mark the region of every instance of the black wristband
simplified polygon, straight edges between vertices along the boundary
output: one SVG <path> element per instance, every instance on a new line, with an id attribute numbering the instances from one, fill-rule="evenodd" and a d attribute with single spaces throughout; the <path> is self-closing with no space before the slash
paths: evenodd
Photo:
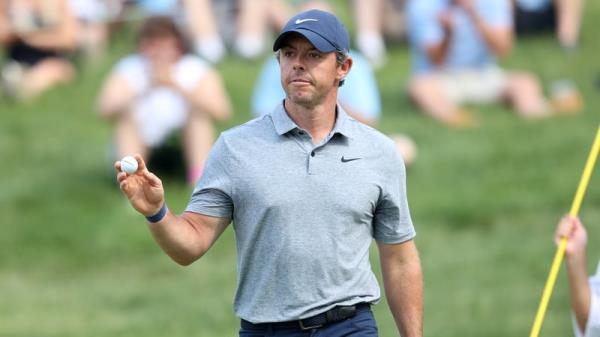
<path id="1" fill-rule="evenodd" d="M 168 208 L 165 202 L 159 211 L 154 215 L 145 217 L 148 222 L 152 224 L 152 223 L 156 223 L 162 220 L 165 216 L 167 214 Z"/>

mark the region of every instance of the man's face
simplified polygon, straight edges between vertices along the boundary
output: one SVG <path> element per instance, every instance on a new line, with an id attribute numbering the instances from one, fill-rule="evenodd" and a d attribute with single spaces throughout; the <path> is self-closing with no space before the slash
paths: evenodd
<path id="1" fill-rule="evenodd" d="M 335 52 L 323 53 L 316 49 L 307 39 L 300 35 L 292 35 L 287 40 L 281 49 L 279 59 L 281 71 L 281 83 L 288 99 L 295 103 L 303 106 L 312 107 L 322 102 L 324 98 L 334 90 L 337 90 L 339 81 L 345 74 L 337 65 Z"/>

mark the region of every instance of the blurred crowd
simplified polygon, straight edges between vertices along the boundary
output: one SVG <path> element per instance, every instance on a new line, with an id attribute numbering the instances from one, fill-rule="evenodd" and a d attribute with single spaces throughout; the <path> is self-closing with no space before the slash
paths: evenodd
<path id="1" fill-rule="evenodd" d="M 351 53 L 355 65 L 340 92 L 340 103 L 354 118 L 376 127 L 381 116 L 382 104 L 374 73 L 385 67 L 389 57 L 387 51 L 391 44 L 406 45 L 411 51 L 411 69 L 385 69 L 407 77 L 407 93 L 416 107 L 426 115 L 450 127 L 462 128 L 477 126 L 476 116 L 464 106 L 505 102 L 521 117 L 537 119 L 581 110 L 583 101 L 573 83 L 565 81 L 556 84 L 548 97 L 537 75 L 527 70 L 503 69 L 497 61 L 510 55 L 516 37 L 547 31 L 555 32 L 558 43 L 566 53 L 576 52 L 584 0 L 356 0 L 332 4 L 324 1 L 272 0 L 1 0 L 0 5 L 0 41 L 4 47 L 4 58 L 0 74 L 2 94 L 20 100 L 32 99 L 55 85 L 70 82 L 76 76 L 78 59 L 94 60 L 102 56 L 115 33 L 124 26 L 136 26 L 137 33 L 131 54 L 118 61 L 105 79 L 98 101 L 99 114 L 113 125 L 115 157 L 138 152 L 147 157 L 176 131 L 181 130 L 179 138 L 187 164 L 188 180 L 192 185 L 202 173 L 204 159 L 212 144 L 215 122 L 226 120 L 232 113 L 230 98 L 216 65 L 228 55 L 250 60 L 265 61 L 252 95 L 251 110 L 257 116 L 269 112 L 285 96 L 279 84 L 279 71 L 276 60 L 270 52 L 272 38 L 295 12 L 313 7 L 350 14 L 354 48 Z M 417 147 L 407 135 L 391 135 L 408 165 L 415 157 Z M 334 8 L 342 4 L 348 8 Z"/>

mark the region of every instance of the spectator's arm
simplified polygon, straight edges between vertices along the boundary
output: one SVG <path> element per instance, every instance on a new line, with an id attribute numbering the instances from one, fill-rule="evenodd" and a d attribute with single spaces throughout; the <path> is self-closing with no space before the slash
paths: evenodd
<path id="1" fill-rule="evenodd" d="M 59 2 L 60 10 L 60 18 L 58 24 L 47 29 L 42 29 L 31 32 L 24 33 L 19 36 L 25 43 L 37 48 L 55 50 L 72 50 L 77 47 L 79 26 L 77 19 L 75 16 L 66 0 Z"/>
<path id="2" fill-rule="evenodd" d="M 591 290 L 588 281 L 588 277 L 586 265 L 586 260 L 585 256 L 579 257 L 580 256 L 567 257 L 567 263 L 569 283 L 572 307 L 579 328 L 582 332 L 586 330 L 587 323 L 590 311 L 591 301 Z"/>
<path id="3" fill-rule="evenodd" d="M 513 33 L 512 28 L 508 27 L 504 27 L 500 28 L 489 26 L 478 15 L 474 20 L 477 27 L 482 34 L 484 40 L 488 46 L 494 53 L 498 57 L 503 58 L 509 55 L 512 48 L 513 38 Z"/>
<path id="4" fill-rule="evenodd" d="M 131 107 L 136 95 L 125 78 L 117 74 L 111 74 L 106 80 L 101 91 L 98 101 L 98 110 L 100 115 L 104 118 L 109 119 L 131 108 Z"/>
<path id="5" fill-rule="evenodd" d="M 471 18 L 476 28 L 477 28 L 486 44 L 497 57 L 502 58 L 508 56 L 512 48 L 513 38 L 513 27 L 509 24 L 501 24 L 497 25 L 491 24 L 478 12 L 474 5 L 473 0 L 457 0 L 460 6 L 462 6 Z"/>
<path id="6" fill-rule="evenodd" d="M 453 26 L 453 20 L 452 16 L 450 12 L 446 12 L 441 14 L 438 18 L 441 28 L 442 26 L 443 35 L 442 40 L 438 43 L 430 44 L 426 46 L 427 55 L 433 64 L 437 66 L 443 65 L 447 57 L 452 36 Z"/>
<path id="7" fill-rule="evenodd" d="M 572 308 L 580 331 L 585 331 L 590 311 L 591 301 L 591 290 L 588 281 L 586 253 L 587 239 L 587 232 L 578 217 L 564 216 L 557 227 L 555 235 L 555 243 L 558 245 L 563 237 L 568 240 L 565 252 L 567 266 Z"/>
<path id="8" fill-rule="evenodd" d="M 423 310 L 423 290 L 422 275 L 419 256 L 413 239 L 399 244 L 390 244 L 378 243 L 386 296 L 390 308 L 401 336 L 406 337 L 421 337 L 423 332 L 422 330 Z"/>
<path id="9" fill-rule="evenodd" d="M 197 85 L 191 91 L 182 90 L 187 99 L 191 102 L 193 106 L 208 114 L 217 120 L 227 120 L 231 115 L 231 105 L 229 97 L 220 76 L 216 71 L 211 69 L 207 71 Z"/>

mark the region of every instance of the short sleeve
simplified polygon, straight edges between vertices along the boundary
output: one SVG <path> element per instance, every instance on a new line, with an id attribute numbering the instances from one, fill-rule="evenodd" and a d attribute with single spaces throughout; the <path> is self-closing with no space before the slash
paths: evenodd
<path id="1" fill-rule="evenodd" d="M 176 83 L 184 89 L 187 90 L 193 90 L 198 84 L 210 69 L 209 65 L 204 61 L 198 57 L 191 55 L 186 55 L 176 64 L 173 75 Z"/>
<path id="2" fill-rule="evenodd" d="M 192 194 L 191 199 L 186 208 L 187 212 L 197 213 L 215 217 L 228 218 L 233 218 L 233 203 L 231 195 L 233 186 L 229 170 L 228 171 L 230 155 L 222 135 L 210 151 L 203 173 Z"/>
<path id="3" fill-rule="evenodd" d="M 438 20 L 438 7 L 430 1 L 414 0 L 409 2 L 407 9 L 407 18 L 409 30 L 408 31 L 409 38 L 414 46 L 423 49 L 428 46 L 437 44 L 442 41 L 444 36 L 442 28 Z"/>
<path id="4" fill-rule="evenodd" d="M 477 4 L 478 11 L 484 18 L 485 22 L 497 28 L 512 27 L 513 23 L 513 17 L 511 5 L 509 0 L 479 0 Z"/>
<path id="5" fill-rule="evenodd" d="M 413 238 L 416 234 L 412 222 L 409 210 L 406 191 L 405 176 L 405 166 L 399 154 L 395 149 L 392 151 L 392 162 L 388 165 L 385 174 L 386 179 L 382 185 L 380 197 L 377 203 L 373 221 L 374 231 L 374 238 L 379 242 L 387 244 L 395 244 L 404 242 Z"/>
<path id="6" fill-rule="evenodd" d="M 112 73 L 113 74 L 125 79 L 137 95 L 142 94 L 148 89 L 150 84 L 149 73 L 149 68 L 146 61 L 140 55 L 134 54 L 121 59 L 113 68 Z"/>

